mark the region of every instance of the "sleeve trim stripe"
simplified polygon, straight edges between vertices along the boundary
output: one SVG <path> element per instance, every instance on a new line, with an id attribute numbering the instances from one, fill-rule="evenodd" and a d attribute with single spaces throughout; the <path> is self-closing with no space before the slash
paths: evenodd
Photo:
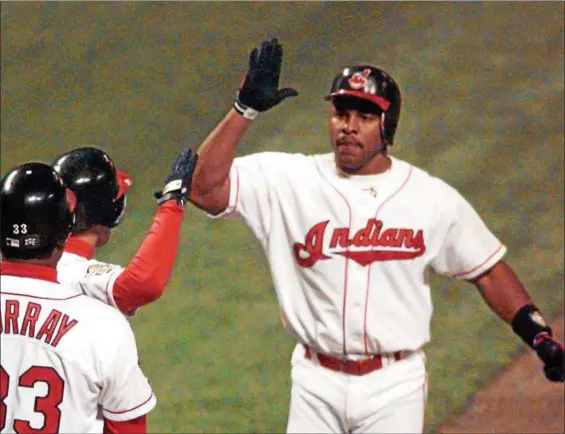
<path id="1" fill-rule="evenodd" d="M 151 393 L 148 399 L 143 402 L 140 404 L 130 409 L 125 410 L 121 411 L 114 411 L 104 408 L 104 412 L 105 411 L 111 414 L 115 414 L 115 415 L 127 413 L 135 410 L 141 407 L 149 402 L 154 396 L 154 395 L 155 394 Z"/>
<path id="2" fill-rule="evenodd" d="M 239 172 L 236 167 L 236 193 L 233 208 L 234 212 L 237 208 L 239 196 L 240 183 L 239 180 Z"/>
<path id="3" fill-rule="evenodd" d="M 228 216 L 236 212 L 239 198 L 239 172 L 236 167 L 234 168 L 235 174 L 235 185 L 236 183 L 235 192 L 235 197 L 233 202 L 234 202 L 232 205 L 231 200 L 231 191 L 230 193 L 230 197 L 229 201 L 228 206 L 224 212 L 219 214 L 219 215 L 224 216 Z"/>
<path id="4" fill-rule="evenodd" d="M 501 243 L 500 246 L 483 262 L 479 265 L 470 270 L 463 272 L 458 273 L 453 276 L 453 277 L 458 278 L 465 275 L 471 274 L 479 269 L 489 262 L 504 246 Z"/>

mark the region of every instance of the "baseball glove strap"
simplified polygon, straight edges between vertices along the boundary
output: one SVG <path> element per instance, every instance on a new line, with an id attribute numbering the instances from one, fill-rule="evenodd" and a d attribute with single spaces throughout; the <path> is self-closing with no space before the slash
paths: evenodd
<path id="1" fill-rule="evenodd" d="M 258 111 L 243 104 L 236 99 L 233 106 L 237 113 L 238 113 L 245 118 L 249 120 L 253 120 L 257 117 L 259 113 Z"/>

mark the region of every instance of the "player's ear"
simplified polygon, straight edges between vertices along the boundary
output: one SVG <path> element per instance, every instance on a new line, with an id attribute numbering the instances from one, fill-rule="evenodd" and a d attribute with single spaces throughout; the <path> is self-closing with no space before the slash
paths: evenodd
<path id="1" fill-rule="evenodd" d="M 105 246 L 108 242 L 110 238 L 111 234 L 111 229 L 103 225 L 94 225 L 93 228 L 97 236 L 97 239 L 96 248 Z"/>

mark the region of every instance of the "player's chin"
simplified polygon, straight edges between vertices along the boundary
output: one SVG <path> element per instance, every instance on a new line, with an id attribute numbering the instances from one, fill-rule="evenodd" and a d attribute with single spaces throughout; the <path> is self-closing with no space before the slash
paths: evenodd
<path id="1" fill-rule="evenodd" d="M 336 164 L 340 170 L 346 173 L 352 174 L 358 171 L 361 166 L 358 158 L 350 154 L 343 155 L 336 151 Z"/>

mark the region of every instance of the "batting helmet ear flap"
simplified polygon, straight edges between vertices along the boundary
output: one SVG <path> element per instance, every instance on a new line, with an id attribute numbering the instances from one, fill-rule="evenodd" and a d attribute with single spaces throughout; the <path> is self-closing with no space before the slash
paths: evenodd
<path id="1" fill-rule="evenodd" d="M 386 113 L 383 111 L 381 114 L 381 129 L 380 127 L 381 133 L 381 140 L 383 144 L 388 145 L 386 146 L 392 145 L 387 139 L 385 134 L 386 134 L 385 126 L 386 120 Z"/>

